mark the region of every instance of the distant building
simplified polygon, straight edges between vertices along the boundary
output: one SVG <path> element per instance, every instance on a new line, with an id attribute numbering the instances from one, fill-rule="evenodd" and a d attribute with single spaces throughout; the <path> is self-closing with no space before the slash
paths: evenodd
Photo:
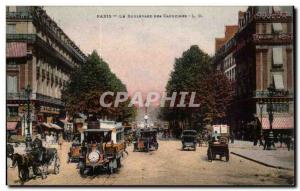
<path id="1" fill-rule="evenodd" d="M 44 122 L 50 123 L 54 123 L 60 112 L 64 111 L 64 104 L 61 100 L 61 91 L 65 84 L 69 79 L 70 72 L 75 68 L 86 62 L 86 56 L 52 19 L 48 15 L 41 7 L 9 6 L 6 9 L 6 45 L 7 99 L 7 120 L 8 125 L 12 130 L 16 125 L 20 126 L 20 135 L 26 133 L 26 106 L 27 100 L 24 90 L 29 84 L 32 90 L 31 98 L 31 104 L 30 108 L 32 112 L 31 122 L 31 132 L 36 133 L 39 128 L 35 128 Z"/>
<path id="2" fill-rule="evenodd" d="M 292 133 L 294 128 L 294 65 L 293 42 L 294 38 L 293 29 L 293 7 L 263 6 L 257 7 L 248 7 L 247 12 L 239 12 L 238 17 L 238 29 L 231 39 L 227 40 L 225 44 L 220 47 L 216 45 L 216 53 L 212 62 L 217 70 L 224 72 L 228 78 L 234 82 L 235 94 L 234 100 L 228 112 L 228 120 L 232 130 L 236 131 L 236 135 L 248 139 L 252 139 L 261 132 L 261 128 L 267 131 L 270 127 L 267 110 L 267 106 L 266 102 L 273 102 L 274 115 L 273 128 L 277 133 Z M 278 95 L 270 99 L 268 95 L 268 87 L 274 86 Z M 263 102 L 265 104 L 258 104 Z"/>

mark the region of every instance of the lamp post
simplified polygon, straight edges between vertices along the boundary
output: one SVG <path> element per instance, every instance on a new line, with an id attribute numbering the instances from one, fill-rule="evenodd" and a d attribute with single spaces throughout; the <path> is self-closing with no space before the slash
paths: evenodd
<path id="1" fill-rule="evenodd" d="M 263 99 L 260 99 L 258 103 L 259 104 L 260 112 L 260 120 L 261 124 L 260 135 L 260 143 L 258 144 L 262 145 L 262 142 L 263 130 L 262 115 L 264 103 Z"/>
<path id="2" fill-rule="evenodd" d="M 272 128 L 274 118 L 273 111 L 273 102 L 272 98 L 273 98 L 276 92 L 275 88 L 271 85 L 270 85 L 268 89 L 268 96 L 270 99 L 267 106 L 268 107 L 267 110 L 269 117 L 270 130 L 268 134 L 266 145 L 268 147 L 265 149 L 270 150 L 276 150 L 275 143 L 274 145 L 274 141 L 273 126 Z"/>
<path id="3" fill-rule="evenodd" d="M 27 125 L 26 142 L 26 151 L 30 151 L 31 149 L 31 144 L 32 140 L 30 130 L 31 115 L 30 108 L 30 98 L 32 90 L 30 86 L 31 85 L 27 85 L 26 89 L 25 87 L 25 92 L 27 99 Z"/>
<path id="4" fill-rule="evenodd" d="M 144 117 L 145 123 L 146 128 L 148 128 L 148 117 L 147 113 Z"/>

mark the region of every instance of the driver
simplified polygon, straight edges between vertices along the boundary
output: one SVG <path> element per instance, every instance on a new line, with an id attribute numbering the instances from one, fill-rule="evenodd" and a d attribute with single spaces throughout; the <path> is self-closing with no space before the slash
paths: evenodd
<path id="1" fill-rule="evenodd" d="M 216 131 L 212 134 L 212 138 L 214 142 L 217 142 L 219 140 L 219 136 L 220 136 L 218 132 Z"/>

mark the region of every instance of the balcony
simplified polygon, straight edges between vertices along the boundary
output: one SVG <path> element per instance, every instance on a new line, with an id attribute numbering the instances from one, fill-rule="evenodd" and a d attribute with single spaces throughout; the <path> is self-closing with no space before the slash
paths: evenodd
<path id="1" fill-rule="evenodd" d="M 283 44 L 292 43 L 293 39 L 293 34 L 291 33 L 283 33 L 279 34 L 253 34 L 253 39 L 254 43 L 259 44 Z"/>
<path id="2" fill-rule="evenodd" d="M 38 93 L 36 93 L 36 100 L 43 102 L 50 103 L 57 105 L 64 106 L 64 103 L 59 99 L 48 96 L 43 95 Z"/>
<path id="3" fill-rule="evenodd" d="M 292 20 L 292 16 L 285 12 L 268 13 L 262 12 L 264 13 L 257 13 L 254 15 L 254 19 L 257 21 L 264 22 L 291 22 Z"/>
<path id="4" fill-rule="evenodd" d="M 21 41 L 33 43 L 36 41 L 36 35 L 34 34 L 6 34 L 6 38 L 7 42 L 16 41 Z"/>
<path id="5" fill-rule="evenodd" d="M 27 12 L 7 12 L 6 14 L 6 18 L 9 19 L 22 19 L 27 20 L 32 19 L 32 17 L 31 13 Z"/>
<path id="6" fill-rule="evenodd" d="M 276 91 L 276 95 L 272 97 L 280 97 L 293 98 L 294 94 L 293 96 L 293 92 L 285 91 Z M 257 98 L 268 98 L 269 96 L 268 94 L 270 93 L 267 91 L 254 91 L 253 94 L 254 97 Z"/>
<path id="7" fill-rule="evenodd" d="M 64 103 L 59 99 L 48 96 L 43 95 L 38 93 L 32 93 L 31 98 L 29 99 L 52 104 L 53 104 L 61 106 L 64 106 Z M 17 93 L 9 93 L 5 94 L 7 95 L 6 99 L 9 100 L 23 100 L 23 101 L 28 99 L 24 92 L 21 92 Z"/>

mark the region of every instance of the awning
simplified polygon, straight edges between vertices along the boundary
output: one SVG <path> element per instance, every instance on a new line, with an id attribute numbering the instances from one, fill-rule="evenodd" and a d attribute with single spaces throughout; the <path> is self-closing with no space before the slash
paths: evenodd
<path id="1" fill-rule="evenodd" d="M 282 47 L 273 47 L 272 51 L 273 53 L 273 64 L 276 65 L 282 65 L 283 63 L 283 51 Z"/>
<path id="2" fill-rule="evenodd" d="M 55 124 L 51 123 L 44 123 L 46 122 L 42 123 L 42 125 L 50 129 L 62 130 L 63 129 L 59 126 Z"/>
<path id="3" fill-rule="evenodd" d="M 7 130 L 15 130 L 18 122 L 7 122 Z"/>
<path id="4" fill-rule="evenodd" d="M 283 28 L 282 29 L 282 24 L 280 23 L 272 23 L 273 29 L 275 32 L 282 32 Z"/>
<path id="5" fill-rule="evenodd" d="M 280 90 L 284 89 L 283 79 L 281 74 L 273 74 L 273 78 L 275 86 L 275 89 Z"/>
<path id="6" fill-rule="evenodd" d="M 275 129 L 293 129 L 294 127 L 294 117 L 290 116 L 282 117 L 278 117 L 274 116 L 273 122 L 272 124 L 272 128 Z M 270 125 L 268 117 L 263 117 L 262 120 L 262 125 L 263 129 L 270 129 Z"/>
<path id="7" fill-rule="evenodd" d="M 67 120 L 62 119 L 60 120 L 59 121 L 65 124 L 69 123 L 68 122 Z"/>
<path id="8" fill-rule="evenodd" d="M 51 127 L 58 130 L 61 130 L 64 129 L 59 126 L 55 124 L 51 123 Z"/>
<path id="9" fill-rule="evenodd" d="M 6 43 L 6 58 L 17 58 L 26 57 L 27 55 L 27 44 L 22 42 L 8 42 L 10 43 Z"/>

